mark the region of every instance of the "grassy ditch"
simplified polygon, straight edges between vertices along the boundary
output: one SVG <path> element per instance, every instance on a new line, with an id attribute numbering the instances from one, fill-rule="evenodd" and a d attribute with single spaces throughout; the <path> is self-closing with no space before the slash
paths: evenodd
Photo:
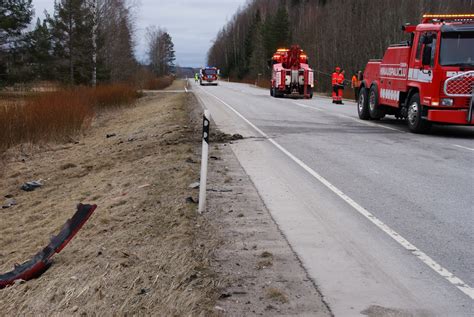
<path id="1" fill-rule="evenodd" d="M 27 157 L 26 163 L 20 160 L 7 161 L 5 177 L 0 177 L 0 188 L 16 200 L 18 205 L 2 210 L 0 233 L 0 272 L 7 272 L 17 263 L 22 263 L 43 247 L 73 212 L 75 204 L 79 202 L 98 204 L 97 210 L 66 248 L 54 257 L 54 264 L 39 278 L 0 290 L 1 315 L 114 316 L 216 316 L 214 308 L 221 282 L 210 265 L 214 251 L 219 242 L 216 231 L 204 218 L 197 215 L 197 205 L 188 201 L 186 197 L 197 197 L 199 191 L 188 186 L 199 178 L 200 116 L 194 95 L 184 94 L 167 94 L 143 98 L 133 107 L 125 107 L 117 111 L 104 112 L 80 143 L 62 146 Z M 22 192 L 18 185 L 29 179 L 45 179 L 44 186 L 32 192 Z M 106 134 L 111 132 L 117 135 L 107 138 Z"/>

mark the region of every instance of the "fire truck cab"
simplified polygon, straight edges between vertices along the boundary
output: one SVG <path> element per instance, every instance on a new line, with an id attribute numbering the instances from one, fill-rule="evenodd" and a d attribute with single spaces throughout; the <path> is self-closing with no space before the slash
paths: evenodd
<path id="1" fill-rule="evenodd" d="M 364 120 L 373 119 L 380 119 L 387 115 L 394 115 L 399 118 L 406 118 L 410 131 L 417 133 L 423 133 L 428 131 L 432 123 L 467 125 L 473 125 L 474 49 L 474 14 L 465 14 L 461 15 L 424 15 L 421 25 L 405 25 L 401 29 L 411 35 L 411 39 L 403 43 L 389 46 L 382 60 L 370 60 L 365 68 L 357 106 L 359 118 Z"/>
<path id="2" fill-rule="evenodd" d="M 206 85 L 218 85 L 219 68 L 215 67 L 205 67 L 200 70 L 200 74 L 199 78 L 200 84 L 201 86 Z"/>

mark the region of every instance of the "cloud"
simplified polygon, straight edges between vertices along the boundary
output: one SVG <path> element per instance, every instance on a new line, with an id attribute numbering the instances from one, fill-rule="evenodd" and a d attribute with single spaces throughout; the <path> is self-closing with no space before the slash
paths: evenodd
<path id="1" fill-rule="evenodd" d="M 141 0 L 136 16 L 137 18 L 136 25 L 137 29 L 136 38 L 136 55 L 139 60 L 144 60 L 146 56 L 145 30 L 149 26 L 153 25 L 165 28 L 172 36 L 175 47 L 177 60 L 175 61 L 182 66 L 201 66 L 205 64 L 208 50 L 217 33 L 233 15 L 239 7 L 244 6 L 248 0 Z M 37 17 L 43 18 L 45 9 L 51 14 L 54 6 L 54 0 L 32 0 L 34 5 Z"/>

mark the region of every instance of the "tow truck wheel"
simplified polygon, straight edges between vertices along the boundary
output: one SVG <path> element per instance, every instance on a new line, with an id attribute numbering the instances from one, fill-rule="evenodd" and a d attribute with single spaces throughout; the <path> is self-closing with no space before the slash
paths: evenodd
<path id="1" fill-rule="evenodd" d="M 277 87 L 273 87 L 273 97 L 277 98 L 281 98 L 282 96 L 282 94 L 275 88 Z"/>
<path id="2" fill-rule="evenodd" d="M 423 133 L 428 132 L 431 126 L 431 123 L 427 121 L 422 118 L 422 107 L 420 103 L 420 98 L 418 93 L 415 93 L 410 99 L 408 109 L 407 121 L 410 131 L 417 133 Z"/>
<path id="3" fill-rule="evenodd" d="M 378 89 L 375 85 L 370 88 L 368 104 L 369 104 L 369 110 L 370 118 L 376 120 L 383 118 L 385 115 L 381 109 L 380 110 L 379 102 Z"/>
<path id="4" fill-rule="evenodd" d="M 365 87 L 362 87 L 360 91 L 357 105 L 359 118 L 363 120 L 368 120 L 370 117 L 368 105 L 367 90 Z"/>

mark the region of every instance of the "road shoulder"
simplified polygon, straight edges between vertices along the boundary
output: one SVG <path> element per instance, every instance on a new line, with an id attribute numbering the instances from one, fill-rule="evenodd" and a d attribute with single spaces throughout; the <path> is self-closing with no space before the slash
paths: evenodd
<path id="1" fill-rule="evenodd" d="M 226 277 L 216 309 L 228 316 L 254 315 L 277 316 L 289 315 L 332 316 L 320 293 L 309 277 L 268 211 L 251 180 L 246 174 L 232 151 L 230 144 L 212 145 L 208 189 L 208 211 L 205 216 L 217 229 L 223 242 L 216 252 L 216 258 L 212 265 L 219 275 Z"/>

